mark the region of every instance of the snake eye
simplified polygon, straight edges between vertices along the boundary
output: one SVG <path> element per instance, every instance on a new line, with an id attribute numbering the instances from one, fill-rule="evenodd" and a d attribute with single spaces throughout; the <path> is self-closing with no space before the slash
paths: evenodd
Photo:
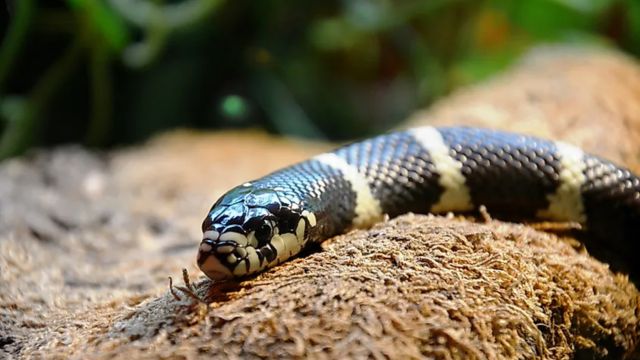
<path id="1" fill-rule="evenodd" d="M 272 236 L 272 229 L 271 225 L 267 222 L 263 222 L 257 229 L 255 233 L 256 238 L 260 244 L 263 244 L 269 241 Z"/>

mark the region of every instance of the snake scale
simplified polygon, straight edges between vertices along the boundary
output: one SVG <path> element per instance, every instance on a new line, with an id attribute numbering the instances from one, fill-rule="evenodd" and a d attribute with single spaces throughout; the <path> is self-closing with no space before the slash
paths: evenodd
<path id="1" fill-rule="evenodd" d="M 203 239 L 200 244 L 197 261 L 201 270 L 211 279 L 223 279 L 250 275 L 283 262 L 299 253 L 307 245 L 317 243 L 353 228 L 365 228 L 387 216 L 392 217 L 409 212 L 424 213 L 469 212 L 484 204 L 490 213 L 506 214 L 510 217 L 579 222 L 591 238 L 631 259 L 637 256 L 640 233 L 640 179 L 628 170 L 571 145 L 513 133 L 470 127 L 420 127 L 404 131 L 393 132 L 344 146 L 332 152 L 322 154 L 231 189 L 214 204 L 202 225 Z"/>

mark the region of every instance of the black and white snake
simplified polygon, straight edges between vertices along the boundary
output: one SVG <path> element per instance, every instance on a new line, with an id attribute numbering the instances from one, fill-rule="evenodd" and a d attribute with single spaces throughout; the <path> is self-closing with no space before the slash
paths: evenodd
<path id="1" fill-rule="evenodd" d="M 325 153 L 236 187 L 225 194 L 214 204 L 203 223 L 203 239 L 200 245 L 197 261 L 201 270 L 213 280 L 252 274 L 283 262 L 299 253 L 307 244 L 319 242 L 349 229 L 366 227 L 388 216 L 392 217 L 408 212 L 423 213 L 468 212 L 484 204 L 491 213 L 506 214 L 515 218 L 527 217 L 563 221 L 575 221 L 583 224 L 590 236 L 631 258 L 637 257 L 640 232 L 640 179 L 629 171 L 603 159 L 585 153 L 572 145 L 516 134 L 475 128 L 457 127 L 436 128 L 420 127 L 411 130 L 391 133 L 348 145 L 329 153 Z"/>

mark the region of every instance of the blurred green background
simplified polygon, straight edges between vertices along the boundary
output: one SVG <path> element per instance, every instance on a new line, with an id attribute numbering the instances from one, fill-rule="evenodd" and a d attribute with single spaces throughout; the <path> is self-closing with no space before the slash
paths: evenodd
<path id="1" fill-rule="evenodd" d="M 2 42 L 0 48 L 0 159 L 19 154 L 31 148 L 75 141 L 93 147 L 106 147 L 142 141 L 158 131 L 179 127 L 211 129 L 261 126 L 273 132 L 312 138 L 343 139 L 364 136 L 391 128 L 412 112 L 456 88 L 486 78 L 505 68 L 527 49 L 540 43 L 589 43 L 615 47 L 635 56 L 640 55 L 640 0 L 404 0 L 283 1 L 165 0 L 13 0 L 4 3 L 0 12 Z"/>

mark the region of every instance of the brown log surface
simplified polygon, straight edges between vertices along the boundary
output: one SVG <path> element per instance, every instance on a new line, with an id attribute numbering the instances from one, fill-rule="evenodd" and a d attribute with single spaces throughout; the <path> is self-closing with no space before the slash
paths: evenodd
<path id="1" fill-rule="evenodd" d="M 200 222 L 214 199 L 230 187 L 326 149 L 329 145 L 294 142 L 254 132 L 195 133 L 183 131 L 161 136 L 144 145 L 100 155 L 75 146 L 46 151 L 0 163 L 0 356 L 58 358 L 131 358 L 262 357 L 489 358 L 638 357 L 640 353 L 640 293 L 624 274 L 616 274 L 569 239 L 538 231 L 529 226 L 497 221 L 475 222 L 470 219 L 408 214 L 364 230 L 354 231 L 325 242 L 321 249 L 242 282 L 215 283 L 203 277 L 195 265 L 195 254 L 200 236 Z M 486 83 L 455 93 L 412 119 L 412 123 L 469 124 L 506 128 L 570 141 L 639 170 L 640 98 L 640 67 L 619 53 L 601 50 L 547 48 L 535 51 L 510 71 Z M 182 285 L 181 268 L 188 268 L 200 303 L 179 290 L 169 291 L 166 277 L 173 276 L 175 285 Z"/>

